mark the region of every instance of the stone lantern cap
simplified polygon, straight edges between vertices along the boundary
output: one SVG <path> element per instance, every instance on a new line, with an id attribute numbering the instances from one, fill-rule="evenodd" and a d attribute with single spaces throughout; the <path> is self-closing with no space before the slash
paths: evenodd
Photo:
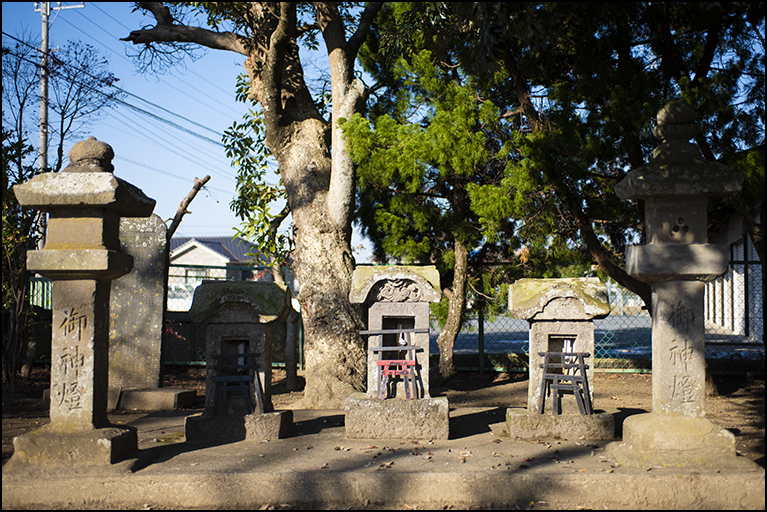
<path id="1" fill-rule="evenodd" d="M 103 208 L 114 212 L 121 216 L 136 217 L 148 217 L 152 212 L 156 203 L 153 199 L 148 198 L 140 189 L 112 174 L 113 168 L 111 163 L 114 153 L 109 145 L 91 137 L 87 140 L 75 144 L 69 153 L 71 164 L 59 173 L 46 173 L 36 176 L 24 184 L 14 186 L 14 191 L 18 200 L 21 205 L 44 211 L 89 208 Z"/>
<path id="2" fill-rule="evenodd" d="M 192 306 L 189 311 L 190 316 L 193 322 L 198 323 L 208 321 L 218 313 L 225 313 L 224 309 L 230 309 L 237 308 L 238 313 L 232 318 L 225 319 L 222 323 L 266 323 L 285 320 L 290 310 L 290 295 L 286 287 L 273 282 L 225 281 L 217 281 L 209 280 L 204 282 L 195 289 Z M 243 309 L 250 310 L 253 314 L 244 316 L 239 313 Z"/>
<path id="3" fill-rule="evenodd" d="M 441 298 L 440 281 L 440 276 L 435 266 L 358 266 L 353 272 L 351 288 L 349 299 L 351 303 L 394 302 L 439 302 Z"/>
<path id="4" fill-rule="evenodd" d="M 615 186 L 615 192 L 622 199 L 641 199 L 660 196 L 697 196 L 710 197 L 730 195 L 740 190 L 744 180 L 744 175 L 729 168 L 721 163 L 709 161 L 703 158 L 697 146 L 688 141 L 699 133 L 693 110 L 687 102 L 680 100 L 673 100 L 661 109 L 657 116 L 657 125 L 653 133 L 662 142 L 654 151 L 652 160 L 647 164 L 632 171 L 620 182 Z"/>
<path id="5" fill-rule="evenodd" d="M 606 286 L 597 278 L 564 278 L 562 279 L 521 279 L 512 284 L 509 289 L 509 310 L 513 318 L 531 320 L 589 320 L 607 317 L 610 312 L 610 305 Z"/>

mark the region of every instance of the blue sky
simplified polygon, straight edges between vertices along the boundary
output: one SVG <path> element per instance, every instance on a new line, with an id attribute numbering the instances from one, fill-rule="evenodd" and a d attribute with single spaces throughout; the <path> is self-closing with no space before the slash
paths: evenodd
<path id="1" fill-rule="evenodd" d="M 130 94 L 124 101 L 154 115 L 142 114 L 124 105 L 117 106 L 90 126 L 88 134 L 111 145 L 115 152 L 115 174 L 143 190 L 146 195 L 156 200 L 155 213 L 166 220 L 173 217 L 180 203 L 192 188 L 195 177 L 211 176 L 208 186 L 196 196 L 177 232 L 176 236 L 229 236 L 240 222 L 228 207 L 235 193 L 235 170 L 225 156 L 223 147 L 206 140 L 220 141 L 223 133 L 235 120 L 240 121 L 247 108 L 245 104 L 235 102 L 234 96 L 236 77 L 243 72 L 243 56 L 230 52 L 208 50 L 198 61 L 186 60 L 186 68 L 175 68 L 168 74 L 158 76 L 142 73 L 127 54 L 134 52 L 131 44 L 121 41 L 131 31 L 152 23 L 152 19 L 139 12 L 132 12 L 133 3 L 103 2 L 86 2 L 83 8 L 52 10 L 49 27 L 50 49 L 65 45 L 70 40 L 80 40 L 91 45 L 109 60 L 110 69 L 120 80 L 117 85 Z M 26 33 L 40 45 L 42 19 L 33 2 L 2 2 L 3 46 L 13 46 L 16 42 L 8 37 Z M 368 250 L 356 255 L 358 262 L 365 262 L 370 255 Z M 30 139 L 37 145 L 38 137 L 35 124 Z M 194 134 L 176 128 L 160 119 L 175 123 Z M 278 177 L 269 172 L 268 180 L 276 184 Z M 369 245 L 355 236 L 354 245 Z M 71 141 L 63 148 L 66 154 L 76 141 Z M 78 2 L 63 2 L 62 6 L 80 6 Z M 56 156 L 50 153 L 49 162 Z M 317 59 L 318 66 L 325 61 Z"/>

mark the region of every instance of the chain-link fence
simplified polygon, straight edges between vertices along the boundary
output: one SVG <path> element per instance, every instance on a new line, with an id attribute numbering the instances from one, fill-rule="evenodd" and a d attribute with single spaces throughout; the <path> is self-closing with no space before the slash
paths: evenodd
<path id="1" fill-rule="evenodd" d="M 761 264 L 757 261 L 734 260 L 727 273 L 706 286 L 705 314 L 706 358 L 709 372 L 717 374 L 765 373 L 765 350 L 763 334 L 763 280 Z M 608 292 L 611 303 L 611 314 L 604 319 L 594 320 L 595 338 L 594 362 L 596 371 L 650 373 L 652 368 L 651 317 L 642 307 L 644 302 L 637 296 L 615 283 L 608 283 Z M 529 363 L 529 326 L 526 320 L 512 319 L 507 315 L 488 320 L 480 313 L 468 321 L 456 340 L 454 357 L 458 371 L 492 371 L 527 372 Z M 431 353 L 438 354 L 436 341 L 440 330 L 433 325 L 431 335 Z"/>
<path id="2" fill-rule="evenodd" d="M 762 267 L 752 251 L 749 259 L 733 259 L 727 273 L 706 285 L 705 308 L 706 342 L 706 359 L 710 373 L 725 374 L 765 373 L 765 350 L 763 333 L 764 295 Z M 195 289 L 203 280 L 214 279 L 247 280 L 271 279 L 268 267 L 218 267 L 187 265 L 171 265 L 169 273 L 168 316 L 166 327 L 165 360 L 168 364 L 205 364 L 205 325 L 191 323 L 188 313 Z M 607 372 L 651 372 L 651 320 L 640 298 L 614 283 L 608 283 L 612 311 L 608 317 L 595 321 L 595 369 Z M 528 322 L 504 315 L 486 319 L 481 313 L 469 319 L 456 341 L 454 356 L 459 371 L 495 371 L 526 372 L 528 368 Z M 50 280 L 34 277 L 30 283 L 30 301 L 34 305 L 50 309 Z M 285 327 L 283 323 L 275 327 L 274 362 L 284 365 Z M 433 325 L 431 332 L 431 352 L 434 359 L 439 353 L 436 343 L 440 328 Z M 298 362 L 303 369 L 303 338 L 299 335 Z"/>

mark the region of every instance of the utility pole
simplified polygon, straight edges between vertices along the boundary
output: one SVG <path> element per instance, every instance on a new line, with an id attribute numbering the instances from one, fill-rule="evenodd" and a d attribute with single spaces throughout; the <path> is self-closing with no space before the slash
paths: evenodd
<path id="1" fill-rule="evenodd" d="M 47 152 L 48 148 L 48 77 L 49 73 L 48 62 L 49 43 L 48 39 L 49 25 L 49 18 L 51 10 L 58 10 L 84 7 L 84 2 L 74 6 L 63 6 L 58 1 L 56 7 L 51 7 L 51 2 L 35 2 L 35 12 L 40 12 L 42 19 L 42 25 L 41 64 L 40 69 L 41 77 L 40 124 L 39 129 L 40 133 L 39 150 L 39 168 L 42 173 L 48 166 Z"/>

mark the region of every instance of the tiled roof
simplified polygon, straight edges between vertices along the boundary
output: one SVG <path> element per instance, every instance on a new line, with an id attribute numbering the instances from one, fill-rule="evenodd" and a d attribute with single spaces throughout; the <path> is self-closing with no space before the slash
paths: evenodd
<path id="1" fill-rule="evenodd" d="M 245 254 L 250 251 L 256 252 L 255 246 L 251 243 L 245 240 L 239 238 L 225 237 L 172 237 L 170 244 L 170 248 L 171 252 L 193 240 L 220 254 L 225 258 L 231 261 L 247 262 L 251 259 Z M 256 264 L 265 264 L 266 262 L 263 256 L 260 257 L 261 262 Z"/>

